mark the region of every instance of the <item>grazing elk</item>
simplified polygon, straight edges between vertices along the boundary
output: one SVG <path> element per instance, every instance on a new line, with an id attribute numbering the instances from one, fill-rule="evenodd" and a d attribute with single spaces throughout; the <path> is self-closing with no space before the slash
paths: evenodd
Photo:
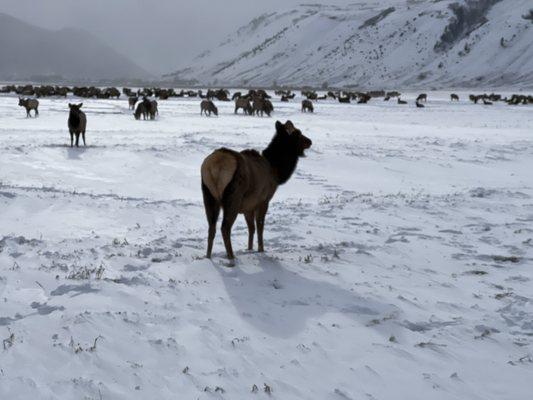
<path id="1" fill-rule="evenodd" d="M 204 112 L 206 116 L 211 116 L 212 112 L 213 114 L 214 112 L 215 116 L 218 116 L 218 109 L 215 105 L 211 100 L 203 100 L 201 103 L 201 116 Z"/>
<path id="2" fill-rule="evenodd" d="M 313 113 L 314 112 L 314 108 L 313 104 L 310 100 L 306 99 L 307 100 L 302 100 L 302 106 L 301 111 L 304 112 L 309 112 Z"/>
<path id="3" fill-rule="evenodd" d="M 27 118 L 31 116 L 30 113 L 31 110 L 34 110 L 34 115 L 36 118 L 39 114 L 38 110 L 39 102 L 37 99 L 32 99 L 26 98 L 28 99 L 19 98 L 19 102 L 18 105 L 25 108 L 27 113 Z"/>
<path id="4" fill-rule="evenodd" d="M 240 97 L 235 100 L 235 114 L 237 114 L 238 110 L 242 108 L 244 113 L 244 114 L 251 115 L 253 114 L 253 110 L 250 101 L 246 98 L 245 98 Z"/>
<path id="5" fill-rule="evenodd" d="M 427 94 L 423 93 L 419 95 L 416 100 L 418 102 L 422 101 L 427 102 Z"/>
<path id="6" fill-rule="evenodd" d="M 216 226 L 221 207 L 223 211 L 223 220 L 221 230 L 228 259 L 234 259 L 234 255 L 231 242 L 231 229 L 239 213 L 244 214 L 248 228 L 248 249 L 252 251 L 255 229 L 257 225 L 258 239 L 258 252 L 264 252 L 263 235 L 264 223 L 269 204 L 279 185 L 286 183 L 293 173 L 297 165 L 299 158 L 305 156 L 305 150 L 311 147 L 312 141 L 304 135 L 289 121 L 284 124 L 278 121 L 275 123 L 276 133 L 269 145 L 261 154 L 254 150 L 245 150 L 240 153 L 226 148 L 218 149 L 206 158 L 201 167 L 202 189 L 205 209 L 209 227 L 208 235 L 207 258 L 211 258 L 213 243 L 216 232 Z"/>
<path id="7" fill-rule="evenodd" d="M 451 99 L 452 103 L 454 101 L 459 101 L 459 96 L 457 94 L 453 93 L 451 95 Z"/>
<path id="8" fill-rule="evenodd" d="M 81 109 L 84 103 L 76 104 L 69 104 L 70 111 L 68 121 L 68 126 L 70 135 L 71 143 L 71 147 L 73 147 L 73 139 L 76 134 L 76 147 L 79 147 L 79 137 L 81 132 L 82 135 L 84 146 L 86 145 L 85 134 L 87 121 L 85 113 Z"/>

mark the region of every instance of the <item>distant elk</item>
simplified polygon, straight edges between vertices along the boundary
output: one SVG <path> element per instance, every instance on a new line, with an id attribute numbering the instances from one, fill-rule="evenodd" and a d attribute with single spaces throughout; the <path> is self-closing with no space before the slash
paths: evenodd
<path id="1" fill-rule="evenodd" d="M 264 114 L 266 114 L 270 117 L 274 109 L 272 104 L 271 101 L 266 98 L 262 97 L 256 96 L 253 100 L 252 106 L 253 114 L 258 115 L 260 114 L 263 118 Z"/>
<path id="2" fill-rule="evenodd" d="M 451 97 L 451 101 L 459 101 L 459 96 L 457 94 L 453 93 L 452 93 L 450 97 Z"/>
<path id="3" fill-rule="evenodd" d="M 146 114 L 151 120 L 155 120 L 156 115 L 160 114 L 158 112 L 158 104 L 156 100 L 149 100 L 145 95 L 142 102 L 144 106 L 145 112 L 145 118 L 143 119 L 146 119 Z"/>
<path id="4" fill-rule="evenodd" d="M 420 94 L 417 98 L 416 101 L 418 102 L 422 101 L 427 102 L 427 94 L 423 93 L 424 94 Z"/>
<path id="5" fill-rule="evenodd" d="M 310 100 L 306 99 L 304 100 L 302 100 L 302 104 L 301 111 L 304 112 L 309 112 L 313 113 L 314 112 L 314 108 L 313 104 Z"/>
<path id="6" fill-rule="evenodd" d="M 357 102 L 359 104 L 367 104 L 369 100 L 370 101 L 372 97 L 370 94 L 365 93 L 361 93 L 358 95 L 359 99 Z"/>
<path id="7" fill-rule="evenodd" d="M 139 99 L 138 96 L 129 96 L 128 99 L 129 109 L 133 110 L 135 109 L 135 105 Z"/>
<path id="8" fill-rule="evenodd" d="M 213 114 L 214 112 L 215 116 L 218 116 L 218 109 L 215 105 L 211 100 L 203 100 L 201 103 L 201 116 L 204 112 L 206 116 L 211 116 L 212 112 Z"/>
<path id="9" fill-rule="evenodd" d="M 339 95 L 338 98 L 339 103 L 351 103 L 350 97 L 348 96 L 342 97 L 344 96 Z"/>
<path id="10" fill-rule="evenodd" d="M 246 150 L 239 152 L 224 148 L 218 149 L 206 158 L 201 167 L 202 190 L 205 209 L 209 227 L 208 235 L 207 258 L 211 258 L 214 239 L 216 232 L 216 227 L 221 207 L 223 211 L 223 218 L 221 230 L 228 259 L 234 259 L 234 255 L 231 242 L 231 229 L 239 213 L 244 214 L 248 228 L 248 249 L 252 251 L 256 225 L 258 234 L 258 252 L 264 252 L 263 234 L 265 218 L 271 200 L 279 186 L 287 182 L 296 168 L 299 158 L 305 156 L 305 150 L 311 147 L 312 141 L 304 135 L 289 121 L 284 124 L 278 121 L 275 123 L 276 133 L 269 145 L 261 154 L 254 150 Z"/>
<path id="11" fill-rule="evenodd" d="M 76 147 L 79 147 L 79 137 L 81 132 L 82 135 L 84 146 L 86 145 L 86 141 L 85 137 L 87 121 L 85 113 L 81 109 L 84 103 L 76 104 L 69 104 L 70 111 L 68 121 L 68 126 L 70 135 L 71 143 L 71 147 L 73 147 L 73 142 L 74 134 L 76 137 Z"/>
<path id="12" fill-rule="evenodd" d="M 240 97 L 235 100 L 235 114 L 237 114 L 239 109 L 243 110 L 244 114 L 251 115 L 253 114 L 253 110 L 250 101 L 246 98 L 245 98 Z"/>
<path id="13" fill-rule="evenodd" d="M 31 116 L 29 111 L 34 110 L 34 115 L 36 118 L 39 114 L 38 109 L 39 105 L 39 101 L 36 99 L 32 99 L 26 98 L 28 99 L 19 98 L 19 102 L 18 105 L 25 108 L 27 113 L 27 118 Z"/>
<path id="14" fill-rule="evenodd" d="M 145 120 L 148 118 L 148 114 L 146 109 L 145 106 L 144 102 L 139 102 L 137 105 L 136 110 L 135 108 L 134 116 L 136 120 L 140 120 L 142 115 L 144 121 Z"/>

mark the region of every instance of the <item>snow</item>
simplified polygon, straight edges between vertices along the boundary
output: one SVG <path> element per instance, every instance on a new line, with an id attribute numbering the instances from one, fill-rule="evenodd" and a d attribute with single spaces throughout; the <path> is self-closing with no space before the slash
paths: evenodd
<path id="1" fill-rule="evenodd" d="M 531 173 L 533 168 L 532 107 L 469 104 L 466 93 L 460 91 L 461 103 L 451 103 L 447 92 L 430 92 L 426 109 L 414 108 L 415 93 L 404 94 L 408 107 L 373 99 L 368 105 L 317 102 L 314 115 L 299 113 L 299 98 L 291 103 L 275 102 L 274 118 L 234 116 L 232 103 L 219 103 L 220 117 L 200 117 L 199 99 L 162 100 L 157 121 L 135 121 L 124 100 L 82 100 L 88 117 L 87 148 L 68 148 L 67 103 L 80 99 L 41 99 L 40 118 L 26 118 L 15 97 L 0 97 L 0 340 L 0 398 L 13 399 L 353 399 L 529 399 L 531 395 L 533 318 L 533 191 Z M 218 147 L 263 149 L 273 135 L 275 120 L 290 120 L 314 141 L 291 180 L 277 192 L 267 217 L 264 255 L 245 251 L 247 232 L 241 216 L 232 230 L 238 260 L 231 269 L 217 233 L 213 261 L 204 258 L 207 228 L 201 197 L 199 167 L 204 157 Z"/>

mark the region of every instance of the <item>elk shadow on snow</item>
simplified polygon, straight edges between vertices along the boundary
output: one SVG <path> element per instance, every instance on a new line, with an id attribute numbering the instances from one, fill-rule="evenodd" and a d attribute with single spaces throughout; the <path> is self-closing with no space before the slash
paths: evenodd
<path id="1" fill-rule="evenodd" d="M 248 264 L 239 262 L 232 268 L 215 268 L 219 271 L 229 297 L 238 313 L 250 324 L 260 331 L 275 337 L 288 338 L 305 329 L 309 320 L 318 319 L 325 314 L 334 313 L 347 317 L 364 326 L 373 320 L 389 319 L 391 315 L 398 316 L 401 312 L 396 306 L 360 296 L 355 292 L 350 291 L 328 282 L 306 278 L 298 273 L 287 270 L 279 260 L 263 255 L 256 255 L 257 266 L 260 270 L 256 272 L 248 272 L 238 266 Z M 390 334 L 390 329 L 383 331 L 383 335 Z M 253 261 L 246 256 L 242 261 L 246 260 Z M 378 324 L 373 328 L 380 329 Z"/>
<path id="2" fill-rule="evenodd" d="M 67 145 L 66 150 L 66 154 L 69 160 L 81 160 L 81 155 L 85 153 L 87 151 L 87 147 L 68 147 Z"/>

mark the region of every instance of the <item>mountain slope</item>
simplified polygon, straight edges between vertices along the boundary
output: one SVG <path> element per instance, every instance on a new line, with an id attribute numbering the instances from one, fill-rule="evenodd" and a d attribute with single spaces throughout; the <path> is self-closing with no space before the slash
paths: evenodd
<path id="1" fill-rule="evenodd" d="M 85 31 L 70 28 L 57 31 L 51 31 L 33 26 L 5 14 L 0 14 L 0 78 L 7 79 L 26 79 L 32 76 L 58 75 L 70 79 L 99 79 L 140 78 L 149 77 L 148 73 L 128 59 Z"/>
<path id="2" fill-rule="evenodd" d="M 409 0 L 384 2 L 368 1 L 343 7 L 316 5 L 303 5 L 287 11 L 261 15 L 229 37 L 215 49 L 203 53 L 169 76 L 177 81 L 194 79 L 201 83 L 235 85 L 307 84 L 312 85 L 351 85 L 362 87 L 400 86 L 404 87 L 433 86 L 510 86 L 533 85 L 533 22 L 522 17 L 531 9 L 531 0 L 470 0 L 450 1 Z"/>

